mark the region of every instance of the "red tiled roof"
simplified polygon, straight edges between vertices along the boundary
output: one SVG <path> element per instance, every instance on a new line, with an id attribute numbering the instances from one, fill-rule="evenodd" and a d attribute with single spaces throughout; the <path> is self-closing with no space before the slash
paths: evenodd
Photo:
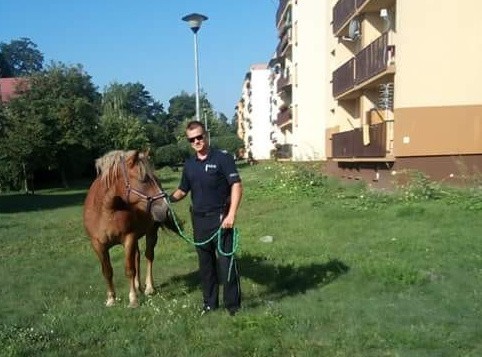
<path id="1" fill-rule="evenodd" d="M 28 80 L 24 78 L 0 78 L 0 100 L 3 102 L 7 102 L 17 95 L 17 92 L 21 90 L 25 90 Z"/>

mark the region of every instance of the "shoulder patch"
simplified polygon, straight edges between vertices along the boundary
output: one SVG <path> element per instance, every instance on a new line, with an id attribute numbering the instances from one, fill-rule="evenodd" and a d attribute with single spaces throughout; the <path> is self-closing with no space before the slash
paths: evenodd
<path id="1" fill-rule="evenodd" d="M 224 154 L 228 154 L 228 151 L 226 150 L 219 150 Z"/>

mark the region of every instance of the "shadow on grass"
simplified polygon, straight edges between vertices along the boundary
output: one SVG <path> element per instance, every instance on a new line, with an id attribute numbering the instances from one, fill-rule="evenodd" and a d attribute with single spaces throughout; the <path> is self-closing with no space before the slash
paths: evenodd
<path id="1" fill-rule="evenodd" d="M 86 193 L 73 193 L 69 194 L 37 194 L 33 195 L 19 194 L 0 196 L 0 213 L 13 213 L 35 211 L 53 209 L 84 204 L 83 203 Z"/>
<path id="2" fill-rule="evenodd" d="M 248 254 L 244 254 L 236 259 L 240 268 L 241 276 L 249 279 L 265 287 L 265 291 L 259 297 L 263 299 L 274 300 L 279 300 L 285 297 L 306 293 L 308 290 L 318 288 L 329 284 L 339 277 L 349 271 L 349 267 L 338 259 L 333 259 L 325 263 L 314 263 L 304 266 L 295 266 L 291 264 L 281 265 L 268 261 L 265 257 Z M 201 287 L 197 271 L 183 275 L 174 277 L 167 282 L 161 285 L 161 290 L 167 290 L 173 293 L 173 290 L 182 285 L 190 292 Z M 252 301 L 247 304 L 252 307 L 257 306 L 256 302 Z"/>
<path id="3" fill-rule="evenodd" d="M 349 271 L 349 267 L 338 259 L 333 259 L 325 263 L 313 263 L 303 266 L 296 266 L 292 264 L 278 265 L 265 259 L 265 257 L 248 254 L 242 256 L 238 259 L 242 275 L 260 285 L 264 286 L 267 290 L 260 296 L 262 299 L 275 300 L 279 300 L 285 297 L 306 293 L 308 290 L 322 287 L 329 284 L 342 275 Z M 251 306 L 256 303 L 248 303 Z"/>

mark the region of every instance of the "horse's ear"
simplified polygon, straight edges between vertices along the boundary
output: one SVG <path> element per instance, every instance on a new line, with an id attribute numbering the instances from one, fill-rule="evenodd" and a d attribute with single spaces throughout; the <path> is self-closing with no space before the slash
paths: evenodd
<path id="1" fill-rule="evenodd" d="M 128 157 L 126 161 L 129 165 L 131 167 L 135 166 L 139 160 L 140 156 L 140 152 L 138 150 L 134 150 L 132 155 Z"/>
<path id="2" fill-rule="evenodd" d="M 151 148 L 149 146 L 145 151 L 144 153 L 146 158 L 148 158 L 150 156 L 150 152 Z"/>

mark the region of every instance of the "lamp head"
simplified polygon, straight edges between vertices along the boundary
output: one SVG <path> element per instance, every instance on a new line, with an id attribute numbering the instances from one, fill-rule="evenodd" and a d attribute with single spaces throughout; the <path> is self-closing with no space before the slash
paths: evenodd
<path id="1" fill-rule="evenodd" d="M 208 17 L 201 14 L 196 13 L 192 13 L 183 17 L 182 20 L 188 22 L 188 24 L 192 31 L 196 34 L 200 28 L 203 21 L 207 21 Z"/>

